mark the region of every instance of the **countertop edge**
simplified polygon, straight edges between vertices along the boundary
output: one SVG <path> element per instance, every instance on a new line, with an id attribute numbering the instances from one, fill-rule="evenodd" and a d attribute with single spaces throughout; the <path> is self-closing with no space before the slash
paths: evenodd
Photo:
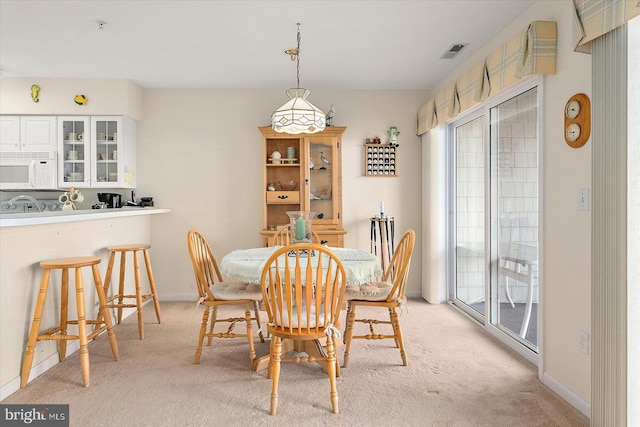
<path id="1" fill-rule="evenodd" d="M 112 218 L 170 213 L 172 209 L 160 208 L 121 208 L 119 209 L 89 210 L 83 211 L 73 211 L 66 214 L 62 214 L 42 216 L 36 216 L 25 218 L 11 218 L 11 216 L 20 214 L 10 214 L 0 218 L 0 228 L 50 224 L 103 219 Z"/>

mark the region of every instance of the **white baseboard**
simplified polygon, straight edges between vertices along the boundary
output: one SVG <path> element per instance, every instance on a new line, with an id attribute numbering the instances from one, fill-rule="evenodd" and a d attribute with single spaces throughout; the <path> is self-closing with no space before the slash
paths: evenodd
<path id="1" fill-rule="evenodd" d="M 28 383 L 32 381 L 39 376 L 59 363 L 59 353 L 56 352 L 39 363 L 33 366 L 30 372 Z M 0 388 L 0 402 L 20 389 L 20 376 L 18 376 Z M 66 353 L 67 357 L 79 350 L 80 346 L 78 341 L 68 342 Z"/>
<path id="2" fill-rule="evenodd" d="M 182 301 L 196 302 L 198 300 L 198 296 L 194 294 L 159 294 L 158 297 L 160 301 L 173 301 L 177 302 Z M 406 295 L 409 298 L 418 298 L 422 297 L 422 292 L 419 290 L 415 291 L 407 292 Z"/>
<path id="3" fill-rule="evenodd" d="M 198 300 L 198 294 L 158 294 L 158 298 L 160 302 L 165 301 L 172 301 L 176 302 L 181 301 L 189 301 L 194 302 L 194 305 Z"/>
<path id="4" fill-rule="evenodd" d="M 541 382 L 580 412 L 585 416 L 590 419 L 591 413 L 591 407 L 590 403 L 581 398 L 546 372 L 540 378 Z"/>
<path id="5" fill-rule="evenodd" d="M 414 291 L 407 291 L 405 294 L 407 298 L 421 298 L 422 296 L 422 292 L 421 290 L 418 290 Z"/>
<path id="6" fill-rule="evenodd" d="M 29 377 L 28 383 L 44 373 L 59 363 L 59 353 L 56 352 L 37 364 L 32 366 Z M 20 375 L 7 383 L 0 388 L 0 401 L 5 399 L 20 389 Z M 80 345 L 78 340 L 68 341 L 66 355 L 67 357 L 79 350 Z M 134 308 L 124 309 L 122 318 L 123 320 L 136 312 Z M 150 299 L 143 303 L 143 306 L 153 301 Z M 100 335 L 102 335 L 107 332 L 103 331 Z M 114 315 L 111 319 L 115 319 Z"/>

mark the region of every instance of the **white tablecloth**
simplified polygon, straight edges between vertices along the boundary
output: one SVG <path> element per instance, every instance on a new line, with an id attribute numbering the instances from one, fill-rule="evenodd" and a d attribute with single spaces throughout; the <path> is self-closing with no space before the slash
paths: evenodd
<path id="1" fill-rule="evenodd" d="M 240 280 L 246 281 L 252 283 L 260 283 L 262 271 L 267 260 L 279 246 L 265 247 L 237 250 L 228 254 L 221 260 L 220 267 L 222 274 Z M 359 249 L 336 248 L 332 247 L 330 248 L 343 263 L 347 277 L 347 282 L 351 284 L 361 284 L 374 280 L 382 275 L 382 270 L 376 256 L 366 251 Z"/>

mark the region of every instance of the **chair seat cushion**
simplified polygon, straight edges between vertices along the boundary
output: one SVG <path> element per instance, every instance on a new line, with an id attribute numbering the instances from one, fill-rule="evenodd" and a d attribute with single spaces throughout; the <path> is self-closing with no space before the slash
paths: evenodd
<path id="1" fill-rule="evenodd" d="M 262 293 L 260 284 L 255 284 L 239 281 L 224 281 L 214 284 L 210 289 L 215 299 L 226 300 L 245 299 L 258 301 L 262 300 Z"/>
<path id="2" fill-rule="evenodd" d="M 386 300 L 393 287 L 393 284 L 388 282 L 369 282 L 361 285 L 347 285 L 344 298 L 347 300 L 382 301 Z"/>

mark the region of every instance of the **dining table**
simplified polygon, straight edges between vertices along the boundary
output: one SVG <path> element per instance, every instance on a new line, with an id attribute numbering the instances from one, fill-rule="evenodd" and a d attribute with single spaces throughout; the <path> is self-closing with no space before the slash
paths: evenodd
<path id="1" fill-rule="evenodd" d="M 227 277 L 252 283 L 260 284 L 263 270 L 266 262 L 273 253 L 283 246 L 272 246 L 234 250 L 222 258 L 220 264 L 221 273 Z M 380 279 L 383 273 L 378 256 L 362 249 L 330 247 L 331 251 L 340 259 L 345 269 L 347 283 L 344 285 L 359 285 Z M 282 347 L 283 354 L 292 352 L 305 353 L 311 358 L 322 358 L 327 356 L 324 346 L 327 339 L 307 341 L 283 340 Z M 252 369 L 256 371 L 268 368 L 270 354 L 257 357 L 253 362 Z M 326 361 L 317 361 L 322 368 L 327 371 Z M 313 262 L 317 262 L 317 258 L 312 255 L 309 259 Z"/>

